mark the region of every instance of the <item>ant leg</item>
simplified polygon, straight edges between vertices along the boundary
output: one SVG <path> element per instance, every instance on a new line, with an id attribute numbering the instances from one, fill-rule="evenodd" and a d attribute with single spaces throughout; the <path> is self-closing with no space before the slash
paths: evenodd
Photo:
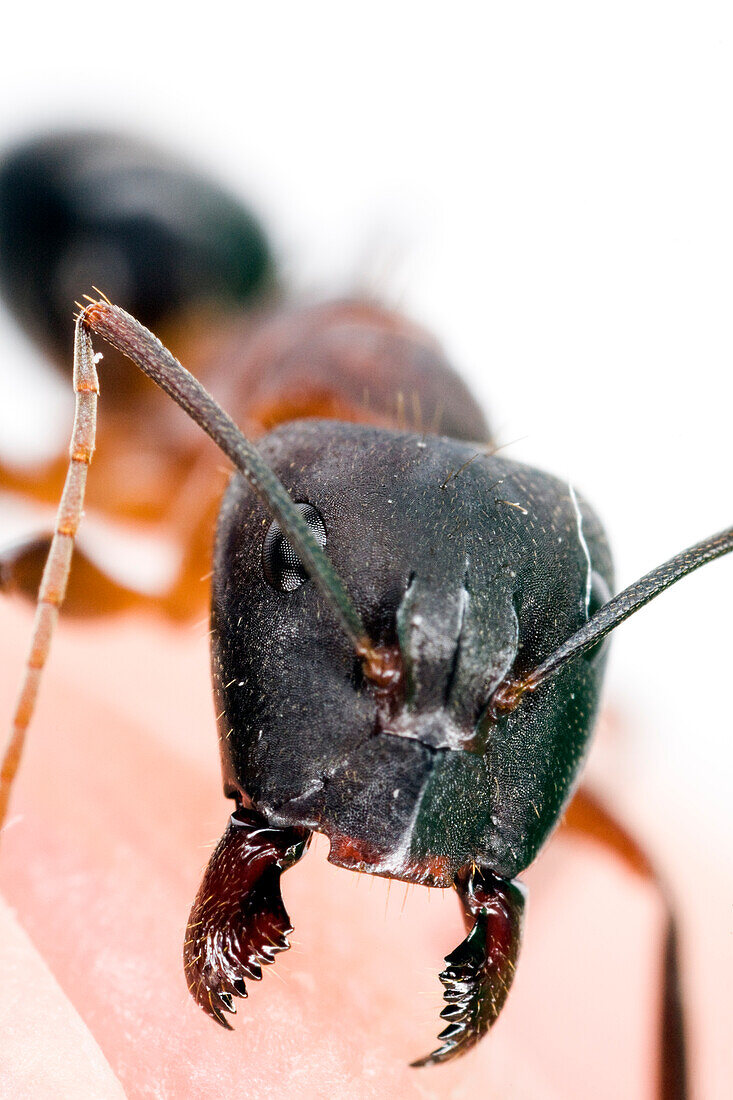
<path id="1" fill-rule="evenodd" d="M 660 1027 L 660 1046 L 657 1095 L 662 1100 L 685 1100 L 689 1096 L 683 1003 L 680 974 L 678 934 L 674 908 L 664 881 L 643 849 L 624 827 L 587 788 L 583 788 L 574 796 L 563 821 L 563 827 L 584 837 L 595 840 L 620 857 L 626 866 L 654 888 L 662 902 L 665 922 L 662 963 L 662 997 Z"/>
<path id="2" fill-rule="evenodd" d="M 468 935 L 456 950 L 446 957 L 447 968 L 440 974 L 446 1006 L 440 1014 L 448 1025 L 438 1037 L 444 1044 L 427 1056 L 412 1063 L 416 1067 L 442 1063 L 463 1054 L 477 1043 L 498 1018 L 513 980 L 521 938 L 526 889 L 516 881 L 505 881 L 474 865 L 469 871 L 461 872 L 456 878 L 456 888 L 464 907 Z"/>
<path id="3" fill-rule="evenodd" d="M 140 603 L 148 604 L 149 600 L 146 596 L 120 583 L 108 574 L 85 552 L 83 540 L 78 539 L 75 546 L 74 568 L 70 575 L 64 602 L 65 614 L 81 616 L 99 616 L 126 610 Z M 53 535 L 49 533 L 30 537 L 0 551 L 0 591 L 21 596 L 32 601 L 36 600 L 47 559 L 52 545 Z"/>
<path id="4" fill-rule="evenodd" d="M 180 567 L 169 589 L 156 598 L 155 605 L 162 613 L 176 620 L 184 620 L 202 612 L 208 601 L 209 591 L 207 581 L 211 574 L 212 562 L 212 549 L 221 502 L 229 474 L 205 452 L 200 453 L 184 483 L 179 490 L 172 505 L 162 518 L 161 529 L 173 536 L 182 550 Z"/>
<path id="5" fill-rule="evenodd" d="M 182 547 L 182 562 L 169 587 L 155 595 L 126 585 L 115 577 L 85 549 L 85 539 L 77 536 L 74 549 L 74 567 L 69 576 L 64 602 L 64 615 L 88 618 L 113 614 L 139 607 L 154 610 L 177 621 L 190 619 L 205 608 L 208 592 L 207 582 L 211 565 L 211 552 L 219 503 L 218 497 L 211 497 L 202 508 L 197 524 Z M 17 595 L 31 602 L 36 601 L 45 565 L 52 545 L 53 534 L 47 533 L 29 537 L 0 550 L 0 593 Z"/>
<path id="6" fill-rule="evenodd" d="M 15 466 L 0 459 L 0 491 L 11 493 L 48 504 L 57 504 L 61 493 L 68 465 L 68 459 L 63 455 L 51 459 L 41 465 L 25 467 Z"/>
<path id="7" fill-rule="evenodd" d="M 280 889 L 280 874 L 299 860 L 307 849 L 311 835 L 305 828 L 273 828 L 257 813 L 240 807 L 232 814 L 226 830 L 210 859 L 189 917 L 184 948 L 184 969 L 189 990 L 197 1004 L 224 1028 L 232 1029 L 223 1012 L 235 1013 L 233 996 L 247 997 L 245 980 L 261 980 L 262 966 L 273 962 L 275 955 L 289 947 L 288 936 L 293 930 L 282 900 Z"/>
<path id="8" fill-rule="evenodd" d="M 227 474 L 203 447 L 189 473 L 180 485 L 172 503 L 155 524 L 145 523 L 144 531 L 175 542 L 181 549 L 180 564 L 168 587 L 156 594 L 126 585 L 95 555 L 85 550 L 84 535 L 76 535 L 74 565 L 69 577 L 64 603 L 64 613 L 71 616 L 94 617 L 121 612 L 136 607 L 153 609 L 176 620 L 184 620 L 201 613 L 208 596 L 207 580 L 211 566 L 211 553 L 220 501 L 226 486 Z M 35 603 L 53 536 L 49 533 L 34 535 L 0 550 L 0 592 L 16 594 Z"/>

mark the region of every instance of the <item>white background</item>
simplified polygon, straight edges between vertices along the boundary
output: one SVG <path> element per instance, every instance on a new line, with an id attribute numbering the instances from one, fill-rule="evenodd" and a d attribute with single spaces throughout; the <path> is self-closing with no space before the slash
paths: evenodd
<path id="1" fill-rule="evenodd" d="M 0 141 L 59 124 L 124 126 L 193 156 L 260 209 L 294 282 L 327 293 L 367 286 L 403 307 L 438 333 L 484 403 L 502 443 L 521 438 L 507 453 L 571 479 L 604 517 L 615 551 L 619 584 L 626 584 L 687 545 L 733 522 L 730 454 L 733 270 L 733 13 L 727 3 L 342 4 L 250 4 L 157 7 L 128 1 L 118 5 L 14 5 L 4 12 L 0 96 Z M 678 831 L 689 815 L 698 836 L 714 831 L 714 850 L 733 840 L 731 718 L 733 561 L 728 559 L 684 582 L 619 630 L 613 645 L 607 697 L 623 715 L 627 767 L 676 810 Z M 21 439 L 40 447 L 53 420 L 58 441 L 68 437 L 67 394 L 45 389 L 33 355 L 3 316 L 0 326 L 0 443 L 7 452 Z"/>

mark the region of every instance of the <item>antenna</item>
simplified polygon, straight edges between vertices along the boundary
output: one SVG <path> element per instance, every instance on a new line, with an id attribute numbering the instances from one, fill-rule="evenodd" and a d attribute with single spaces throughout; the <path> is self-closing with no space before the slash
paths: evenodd
<path id="1" fill-rule="evenodd" d="M 499 687 L 492 701 L 493 710 L 498 714 L 513 711 L 527 692 L 532 692 L 559 672 L 567 663 L 592 647 L 628 618 L 668 588 L 700 567 L 733 550 L 733 528 L 729 528 L 700 542 L 678 554 L 625 589 L 601 607 L 583 626 L 521 680 L 509 682 Z"/>
<path id="2" fill-rule="evenodd" d="M 329 603 L 363 663 L 365 675 L 380 686 L 387 686 L 400 672 L 389 649 L 373 645 L 346 588 L 288 492 L 255 447 L 201 385 L 145 327 L 109 300 L 91 300 L 76 318 L 74 357 L 75 418 L 70 449 L 70 462 L 55 525 L 54 534 L 39 592 L 29 655 L 9 739 L 0 766 L 0 827 L 5 818 L 12 785 L 20 764 L 26 734 L 33 712 L 53 633 L 66 590 L 75 538 L 82 517 L 87 474 L 95 443 L 99 387 L 90 329 L 124 354 L 176 402 L 203 429 L 246 478 L 280 526 L 308 573 Z"/>

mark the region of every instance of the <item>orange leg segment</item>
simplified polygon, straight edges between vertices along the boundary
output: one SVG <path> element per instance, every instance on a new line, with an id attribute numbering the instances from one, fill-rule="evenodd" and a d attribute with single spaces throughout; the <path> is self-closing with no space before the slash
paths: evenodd
<path id="1" fill-rule="evenodd" d="M 563 821 L 563 827 L 577 835 L 594 840 L 619 857 L 627 868 L 638 875 L 656 891 L 663 906 L 665 924 L 662 963 L 662 995 L 660 1029 L 660 1057 L 658 1075 L 658 1100 L 689 1100 L 684 1018 L 680 973 L 677 924 L 674 909 L 666 885 L 647 854 L 636 840 L 596 796 L 584 788 L 577 793 L 570 805 Z"/>

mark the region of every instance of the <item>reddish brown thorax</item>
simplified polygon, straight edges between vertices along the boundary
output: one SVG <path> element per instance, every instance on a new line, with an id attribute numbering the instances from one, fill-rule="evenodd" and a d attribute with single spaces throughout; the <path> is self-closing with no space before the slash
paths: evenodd
<path id="1" fill-rule="evenodd" d="M 244 315 L 201 340 L 188 354 L 188 363 L 195 374 L 204 378 L 211 391 L 240 421 L 266 431 L 294 419 L 317 417 L 443 434 L 462 439 L 487 441 L 489 434 L 486 422 L 464 383 L 454 372 L 439 343 L 422 328 L 376 302 L 345 300 L 279 311 L 253 327 L 251 317 Z"/>

